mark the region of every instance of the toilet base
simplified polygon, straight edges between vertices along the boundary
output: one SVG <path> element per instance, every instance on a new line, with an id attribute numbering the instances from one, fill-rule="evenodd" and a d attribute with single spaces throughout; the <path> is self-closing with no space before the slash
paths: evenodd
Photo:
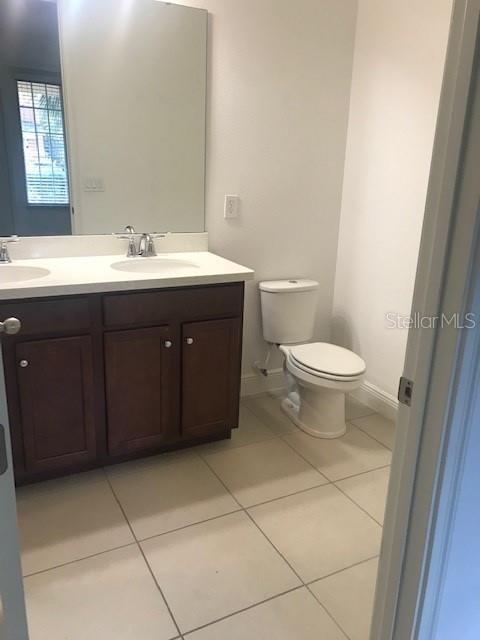
<path id="1" fill-rule="evenodd" d="M 312 390 L 299 385 L 298 392 L 290 392 L 281 404 L 283 410 L 294 423 L 304 432 L 314 437 L 319 438 L 331 439 L 341 437 L 346 433 L 345 412 L 345 393 L 319 389 Z"/>

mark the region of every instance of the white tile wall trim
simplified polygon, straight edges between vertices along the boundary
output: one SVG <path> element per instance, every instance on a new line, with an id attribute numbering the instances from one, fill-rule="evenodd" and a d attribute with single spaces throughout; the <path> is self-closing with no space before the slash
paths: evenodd
<path id="1" fill-rule="evenodd" d="M 357 400 L 371 408 L 376 412 L 391 420 L 396 421 L 398 413 L 398 401 L 395 397 L 367 381 L 364 381 L 358 390 L 354 391 L 351 395 Z"/>

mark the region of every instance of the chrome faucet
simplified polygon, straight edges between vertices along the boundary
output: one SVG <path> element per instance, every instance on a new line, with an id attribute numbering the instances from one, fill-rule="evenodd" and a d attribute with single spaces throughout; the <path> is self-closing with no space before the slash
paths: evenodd
<path id="1" fill-rule="evenodd" d="M 138 255 L 144 257 L 153 257 L 157 255 L 154 242 L 154 237 L 149 233 L 143 233 L 140 240 L 139 246 Z"/>
<path id="2" fill-rule="evenodd" d="M 132 225 L 127 225 L 124 230 L 124 233 L 114 233 L 115 236 L 120 239 L 128 239 L 129 241 L 127 252 L 127 257 L 154 257 L 157 255 L 154 242 L 154 238 L 165 237 L 167 233 L 137 233 Z M 140 240 L 137 247 L 136 237 L 140 235 Z"/>
<path id="3" fill-rule="evenodd" d="M 13 236 L 5 237 L 0 237 L 0 264 L 7 264 L 12 262 L 12 261 L 9 255 L 8 248 L 8 243 L 13 242 L 19 242 L 18 236 L 14 235 Z"/>

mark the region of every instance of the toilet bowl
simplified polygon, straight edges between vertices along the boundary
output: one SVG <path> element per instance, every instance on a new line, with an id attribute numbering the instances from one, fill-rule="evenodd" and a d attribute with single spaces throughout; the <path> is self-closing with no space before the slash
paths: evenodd
<path id="1" fill-rule="evenodd" d="M 282 409 L 300 429 L 312 436 L 320 438 L 338 438 L 346 433 L 345 408 L 345 400 L 346 394 L 358 388 L 363 380 L 363 375 L 366 369 L 364 361 L 351 351 L 332 344 L 318 342 L 292 346 L 280 344 L 280 348 L 285 358 L 284 365 L 287 387 L 287 395 L 282 402 Z"/>
<path id="2" fill-rule="evenodd" d="M 325 342 L 310 342 L 314 329 L 319 283 L 313 280 L 293 279 L 260 282 L 263 335 L 267 343 L 278 346 L 284 356 L 284 368 L 288 392 L 282 403 L 282 408 L 297 426 L 310 435 L 321 438 L 334 438 L 342 436 L 346 432 L 345 413 L 345 395 L 359 387 L 366 370 L 365 362 L 357 355 L 348 349 Z"/>

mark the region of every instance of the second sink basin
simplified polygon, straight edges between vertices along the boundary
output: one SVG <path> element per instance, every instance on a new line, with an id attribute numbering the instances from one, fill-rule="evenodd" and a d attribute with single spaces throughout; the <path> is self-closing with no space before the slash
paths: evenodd
<path id="1" fill-rule="evenodd" d="M 39 267 L 33 267 L 10 264 L 2 264 L 0 267 L 0 285 L 6 283 L 21 282 L 44 277 L 50 274 L 50 270 Z"/>
<path id="2" fill-rule="evenodd" d="M 119 271 L 150 274 L 155 273 L 167 273 L 171 275 L 176 272 L 181 273 L 199 268 L 197 264 L 187 260 L 159 257 L 146 258 L 129 259 L 113 263 L 111 268 Z"/>

